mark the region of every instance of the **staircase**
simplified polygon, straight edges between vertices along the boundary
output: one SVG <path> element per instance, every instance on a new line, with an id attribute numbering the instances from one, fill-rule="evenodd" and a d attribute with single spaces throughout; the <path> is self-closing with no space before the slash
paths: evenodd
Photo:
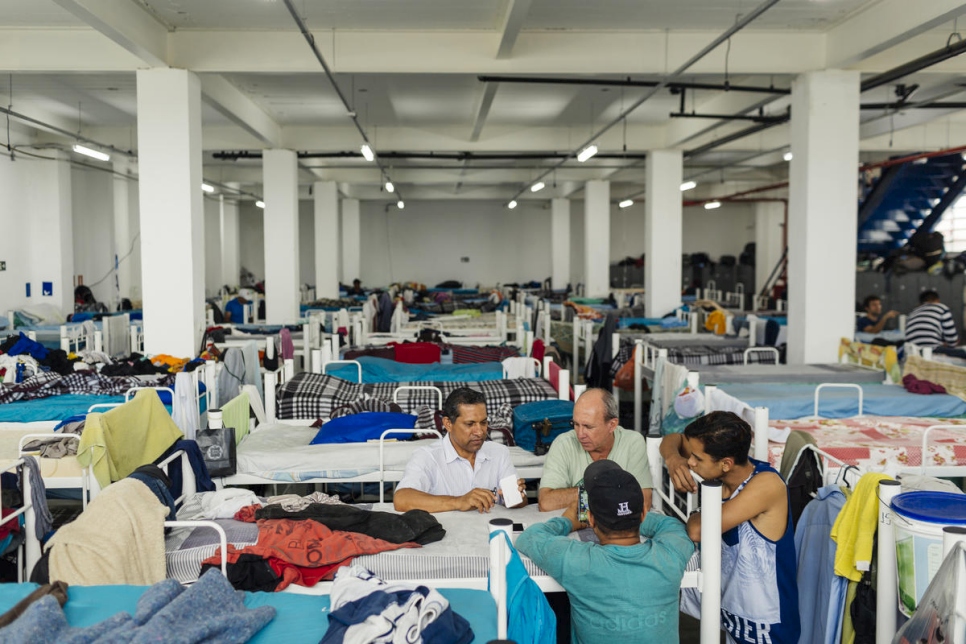
<path id="1" fill-rule="evenodd" d="M 858 252 L 884 254 L 896 248 L 902 247 L 917 230 L 931 231 L 947 208 L 952 205 L 966 187 L 966 159 L 958 153 L 926 158 L 910 162 L 881 168 L 877 175 L 860 174 L 860 199 L 858 213 Z"/>

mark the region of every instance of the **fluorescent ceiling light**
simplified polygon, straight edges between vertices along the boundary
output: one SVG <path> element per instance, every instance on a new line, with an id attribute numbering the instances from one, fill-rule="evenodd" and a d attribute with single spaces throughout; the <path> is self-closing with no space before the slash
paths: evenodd
<path id="1" fill-rule="evenodd" d="M 366 161 L 371 162 L 374 160 L 374 154 L 371 148 L 368 144 L 363 144 L 361 147 L 361 152 L 363 156 Z"/>
<path id="2" fill-rule="evenodd" d="M 788 162 L 792 160 L 793 156 L 793 154 L 791 151 L 784 153 L 783 157 L 784 161 Z"/>
<path id="3" fill-rule="evenodd" d="M 577 160 L 582 163 L 586 161 L 598 153 L 598 149 L 597 145 L 591 144 L 579 152 L 577 156 Z"/>
<path id="4" fill-rule="evenodd" d="M 690 190 L 696 188 L 697 185 L 695 181 L 686 181 L 680 185 L 681 192 Z"/>
<path id="5" fill-rule="evenodd" d="M 712 202 L 705 203 L 704 206 L 705 209 L 708 210 L 720 208 L 722 202 L 718 201 L 710 201 Z"/>
<path id="6" fill-rule="evenodd" d="M 208 184 L 204 183 L 203 183 L 201 187 L 204 192 L 209 193 L 213 193 L 215 189 L 214 188 L 214 187 Z"/>
<path id="7" fill-rule="evenodd" d="M 401 210 L 405 208 L 405 205 L 403 201 L 402 200 L 398 200 L 396 206 Z"/>
<path id="8" fill-rule="evenodd" d="M 102 161 L 109 161 L 110 157 L 108 154 L 95 150 L 86 147 L 78 144 L 75 144 L 72 148 L 74 152 Z"/>
<path id="9" fill-rule="evenodd" d="M 395 189 L 394 186 L 392 182 L 387 180 L 385 184 L 385 188 L 387 192 L 392 193 L 393 193 Z"/>
<path id="10" fill-rule="evenodd" d="M 512 210 L 513 209 L 517 207 L 517 201 L 515 200 L 511 200 L 507 205 L 508 208 Z"/>
<path id="11" fill-rule="evenodd" d="M 531 192 L 537 192 L 541 190 L 545 187 L 545 183 L 541 181 L 534 184 L 530 187 Z"/>
<path id="12" fill-rule="evenodd" d="M 265 208 L 265 202 L 261 200 L 257 200 L 255 203 L 256 207 L 263 209 Z"/>
<path id="13" fill-rule="evenodd" d="M 630 199 L 627 199 L 622 201 L 618 204 L 620 209 L 621 208 L 626 208 L 632 205 L 633 205 L 634 201 Z"/>

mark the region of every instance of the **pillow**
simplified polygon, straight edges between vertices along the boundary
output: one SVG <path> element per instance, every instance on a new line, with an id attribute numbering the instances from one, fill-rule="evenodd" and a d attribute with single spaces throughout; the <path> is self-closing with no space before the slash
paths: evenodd
<path id="1" fill-rule="evenodd" d="M 380 438 L 382 432 L 388 429 L 413 429 L 418 418 L 414 415 L 391 412 L 364 412 L 334 419 L 324 423 L 310 444 L 357 443 Z M 412 436 L 407 434 L 397 434 L 386 437 L 407 440 Z"/>

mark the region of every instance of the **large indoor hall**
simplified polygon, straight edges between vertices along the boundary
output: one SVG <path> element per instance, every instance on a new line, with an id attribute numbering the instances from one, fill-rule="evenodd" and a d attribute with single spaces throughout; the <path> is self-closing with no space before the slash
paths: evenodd
<path id="1" fill-rule="evenodd" d="M 0 0 L 0 642 L 61 642 L 549 644 L 944 644 L 966 638 L 966 1 L 937 0 Z"/>

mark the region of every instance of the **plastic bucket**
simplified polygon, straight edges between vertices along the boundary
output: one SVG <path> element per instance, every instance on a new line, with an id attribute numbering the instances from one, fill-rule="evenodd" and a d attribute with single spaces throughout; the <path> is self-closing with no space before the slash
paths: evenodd
<path id="1" fill-rule="evenodd" d="M 942 529 L 947 526 L 966 526 L 966 495 L 941 492 L 918 491 L 899 494 L 892 501 L 896 546 L 899 608 L 908 617 L 914 612 L 926 589 L 942 563 L 943 558 Z"/>

